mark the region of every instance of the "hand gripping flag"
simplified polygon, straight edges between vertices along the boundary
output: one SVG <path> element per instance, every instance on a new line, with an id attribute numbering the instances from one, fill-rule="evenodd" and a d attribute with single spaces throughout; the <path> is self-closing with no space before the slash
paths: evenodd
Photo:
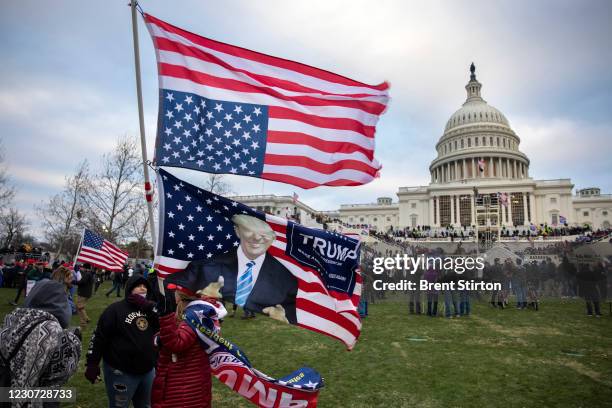
<path id="1" fill-rule="evenodd" d="M 197 275 L 201 289 L 222 277 L 224 284 L 221 292 L 226 301 L 234 302 L 239 272 L 238 268 L 242 247 L 235 230 L 233 220 L 236 215 L 249 215 L 271 229 L 273 238 L 262 258 L 259 271 L 244 306 L 249 310 L 268 314 L 272 317 L 336 338 L 345 343 L 349 349 L 353 347 L 360 333 L 361 324 L 357 311 L 361 291 L 362 279 L 358 269 L 360 247 L 358 241 L 339 234 L 305 227 L 282 218 L 262 213 L 242 204 L 198 188 L 160 169 L 158 173 L 159 209 L 159 237 L 155 262 L 161 278 L 174 274 L 173 279 L 187 268 L 190 276 Z"/>
<path id="2" fill-rule="evenodd" d="M 103 269 L 118 272 L 123 272 L 123 266 L 128 256 L 127 252 L 121 250 L 113 244 L 102 237 L 85 228 L 83 235 L 83 241 L 77 257 L 77 262 L 89 263 Z"/>
<path id="3" fill-rule="evenodd" d="M 375 144 L 374 137 L 376 125 L 388 102 L 388 84 L 369 85 L 326 71 L 296 62 L 274 57 L 198 36 L 146 14 L 144 18 L 156 49 L 160 89 L 158 123 L 155 160 L 158 165 L 188 168 L 207 172 L 246 175 L 295 185 L 307 189 L 322 185 L 333 186 L 361 185 L 373 181 L 381 167 L 374 157 Z"/>
<path id="4" fill-rule="evenodd" d="M 233 390 L 260 407 L 281 408 L 287 407 L 304 408 L 313 408 L 317 406 L 317 400 L 319 389 L 323 387 L 323 380 L 318 372 L 308 367 L 302 367 L 287 376 L 277 379 L 269 376 L 254 368 L 249 360 L 242 350 L 233 343 L 220 335 L 216 319 L 216 308 L 211 302 L 199 300 L 191 303 L 185 310 L 184 320 L 194 331 L 197 335 L 201 345 L 208 354 L 213 375 Z"/>

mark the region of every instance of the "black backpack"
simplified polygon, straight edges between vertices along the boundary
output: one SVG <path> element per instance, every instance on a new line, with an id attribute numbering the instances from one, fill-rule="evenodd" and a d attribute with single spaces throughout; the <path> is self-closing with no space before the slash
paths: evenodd
<path id="1" fill-rule="evenodd" d="M 24 342 L 30 334 L 38 325 L 36 324 L 31 327 L 27 330 L 25 334 L 20 340 L 17 346 L 13 351 L 8 357 L 7 360 L 0 352 L 0 387 L 11 387 L 11 379 L 10 362 L 22 346 Z"/>

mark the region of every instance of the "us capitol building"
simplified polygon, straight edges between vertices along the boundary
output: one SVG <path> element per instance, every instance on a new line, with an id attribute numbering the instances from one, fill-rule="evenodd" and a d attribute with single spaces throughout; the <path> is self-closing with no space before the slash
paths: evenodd
<path id="1" fill-rule="evenodd" d="M 466 86 L 467 97 L 461 108 L 451 115 L 436 146 L 437 155 L 429 167 L 431 181 L 427 186 L 399 187 L 396 203 L 391 197 L 381 197 L 373 204 L 343 204 L 339 210 L 325 213 L 347 224 L 367 224 L 380 231 L 387 231 L 390 227 L 397 228 L 424 226 L 438 227 L 487 226 L 498 229 L 503 226 L 525 228 L 531 224 L 560 225 L 564 216 L 568 225 L 589 224 L 594 228 L 609 228 L 612 220 L 612 195 L 601 195 L 599 188 L 582 189 L 572 196 L 573 185 L 570 179 L 536 180 L 529 175 L 530 160 L 519 148 L 521 139 L 513 130 L 504 114 L 484 100 L 481 95 L 482 84 L 476 79 L 475 68 L 472 63 L 470 80 Z M 273 214 L 285 216 L 284 212 L 291 208 L 301 215 L 301 221 L 307 225 L 317 212 L 299 201 L 293 203 L 290 197 L 268 196 L 235 197 L 244 203 Z"/>

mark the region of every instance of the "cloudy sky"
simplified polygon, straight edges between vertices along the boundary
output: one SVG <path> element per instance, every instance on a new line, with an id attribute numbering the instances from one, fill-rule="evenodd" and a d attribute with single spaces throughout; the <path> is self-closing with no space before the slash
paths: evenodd
<path id="1" fill-rule="evenodd" d="M 520 149 L 531 158 L 531 175 L 538 179 L 571 178 L 577 188 L 597 186 L 612 194 L 612 2 L 608 1 L 396 1 L 342 1 L 328 0 L 301 2 L 273 1 L 140 1 L 143 10 L 172 24 L 207 37 L 323 68 L 370 84 L 390 81 L 392 101 L 377 130 L 377 157 L 383 165 L 382 177 L 366 186 L 347 188 L 320 188 L 308 191 L 276 183 L 236 177 L 230 179 L 234 190 L 241 194 L 299 194 L 302 200 L 318 210 L 337 209 L 340 203 L 371 203 L 379 196 L 395 196 L 398 187 L 428 184 L 428 167 L 448 117 L 464 103 L 469 64 L 474 60 L 484 99 L 503 112 L 522 141 Z M 138 135 L 130 9 L 126 0 L 100 1 L 3 1 L 0 6 L 0 132 L 9 172 L 19 192 L 14 203 L 31 217 L 30 223 L 36 225 L 33 207 L 60 190 L 66 178 L 85 157 L 95 166 L 103 153 L 111 149 L 120 135 Z M 140 17 L 139 25 L 148 154 L 151 158 L 156 129 L 157 89 L 155 57 L 150 38 Z"/>

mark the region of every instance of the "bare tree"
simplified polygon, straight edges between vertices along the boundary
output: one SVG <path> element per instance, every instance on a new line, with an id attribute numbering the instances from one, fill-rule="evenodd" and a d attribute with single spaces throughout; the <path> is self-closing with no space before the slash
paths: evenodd
<path id="1" fill-rule="evenodd" d="M 130 253 L 136 258 L 142 258 L 142 251 L 151 247 L 151 238 L 149 226 L 149 213 L 146 205 L 146 201 L 143 199 L 139 209 L 130 220 L 129 229 L 130 236 L 134 241 L 130 247 L 134 250 Z"/>
<path id="2" fill-rule="evenodd" d="M 87 192 L 90 185 L 88 161 L 84 160 L 78 166 L 74 175 L 70 177 L 66 178 L 63 191 L 50 198 L 48 202 L 43 204 L 37 208 L 37 212 L 41 218 L 44 229 L 45 237 L 53 249 L 60 255 L 65 251 L 69 255 L 73 255 L 76 251 L 80 238 L 81 218 L 83 217 L 84 205 L 84 197 Z"/>
<path id="3" fill-rule="evenodd" d="M 92 178 L 92 182 L 84 197 L 86 206 L 86 224 L 113 242 L 129 236 L 129 224 L 132 217 L 139 211 L 144 193 L 142 187 L 142 166 L 135 138 L 126 137 L 119 139 L 114 151 L 103 156 L 101 171 Z"/>
<path id="4" fill-rule="evenodd" d="M 226 181 L 224 175 L 220 174 L 209 174 L 204 184 L 204 188 L 209 191 L 213 193 L 218 195 L 225 196 L 233 194 L 232 188 L 230 184 Z"/>
<path id="5" fill-rule="evenodd" d="M 27 223 L 25 216 L 19 213 L 19 211 L 15 208 L 10 208 L 7 212 L 0 217 L 0 235 L 3 248 L 7 248 L 14 244 L 18 244 L 18 242 L 14 242 L 17 237 L 25 235 L 26 231 Z"/>
<path id="6" fill-rule="evenodd" d="M 4 164 L 4 149 L 2 144 L 2 140 L 0 138 L 0 211 L 10 204 L 15 194 L 15 190 L 13 185 L 11 184 L 10 179 L 7 173 L 7 170 Z"/>

